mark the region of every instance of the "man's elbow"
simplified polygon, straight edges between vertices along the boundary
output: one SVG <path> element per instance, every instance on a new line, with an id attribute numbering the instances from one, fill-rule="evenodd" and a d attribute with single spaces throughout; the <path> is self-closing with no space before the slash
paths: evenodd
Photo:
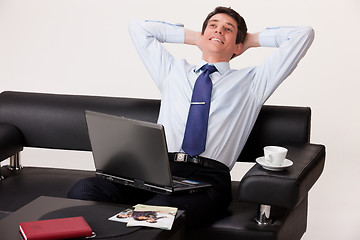
<path id="1" fill-rule="evenodd" d="M 315 37 L 315 33 L 314 29 L 310 26 L 304 26 L 303 28 L 304 36 L 311 42 L 313 41 Z"/>

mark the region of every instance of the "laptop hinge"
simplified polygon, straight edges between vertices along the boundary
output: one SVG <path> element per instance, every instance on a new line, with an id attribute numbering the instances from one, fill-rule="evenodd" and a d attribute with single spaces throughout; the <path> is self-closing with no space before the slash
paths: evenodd
<path id="1" fill-rule="evenodd" d="M 144 188 L 145 182 L 141 180 L 137 179 L 134 179 L 134 186 L 140 188 Z"/>

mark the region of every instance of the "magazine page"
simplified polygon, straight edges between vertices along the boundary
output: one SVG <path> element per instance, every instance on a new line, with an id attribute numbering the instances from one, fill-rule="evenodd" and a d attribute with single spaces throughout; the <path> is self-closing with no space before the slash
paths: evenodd
<path id="1" fill-rule="evenodd" d="M 120 222 L 127 223 L 131 218 L 133 211 L 133 209 L 126 209 L 117 214 L 109 218 L 108 220 Z"/>
<path id="2" fill-rule="evenodd" d="M 147 205 L 139 204 L 134 206 L 134 210 L 127 209 L 117 214 L 109 219 L 109 220 L 121 222 L 127 222 L 127 227 L 136 226 L 144 226 L 148 227 L 159 228 L 167 230 L 171 230 L 175 217 L 178 208 L 169 207 L 153 206 Z"/>

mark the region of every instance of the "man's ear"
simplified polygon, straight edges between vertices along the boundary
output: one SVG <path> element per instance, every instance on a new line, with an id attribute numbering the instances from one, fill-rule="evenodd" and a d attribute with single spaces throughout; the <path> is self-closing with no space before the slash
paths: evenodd
<path id="1" fill-rule="evenodd" d="M 238 43 L 240 44 L 236 44 L 235 48 L 234 53 L 231 59 L 232 59 L 240 55 L 244 52 L 244 47 L 243 43 Z"/>
<path id="2" fill-rule="evenodd" d="M 236 56 L 241 55 L 239 54 L 243 53 L 243 43 L 238 43 L 240 44 L 236 44 L 236 47 L 234 53 Z"/>

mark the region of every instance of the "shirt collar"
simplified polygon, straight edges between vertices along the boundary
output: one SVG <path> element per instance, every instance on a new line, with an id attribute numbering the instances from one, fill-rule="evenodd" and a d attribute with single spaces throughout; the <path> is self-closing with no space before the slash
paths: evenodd
<path id="1" fill-rule="evenodd" d="M 219 62 L 217 63 L 211 64 L 209 65 L 213 65 L 217 68 L 218 72 L 222 75 L 223 74 L 230 69 L 230 65 L 229 62 Z M 207 64 L 210 64 L 204 60 L 201 60 L 200 64 L 195 68 L 195 72 L 197 72 L 198 73 L 203 66 Z"/>

